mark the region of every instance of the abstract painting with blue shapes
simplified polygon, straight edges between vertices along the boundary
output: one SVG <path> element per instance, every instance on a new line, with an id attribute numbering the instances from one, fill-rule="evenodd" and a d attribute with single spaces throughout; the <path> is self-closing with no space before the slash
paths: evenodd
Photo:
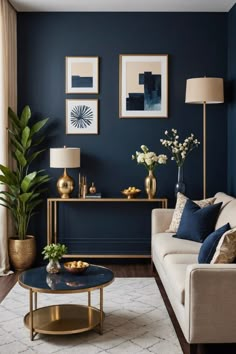
<path id="1" fill-rule="evenodd" d="M 132 92 L 128 92 L 128 96 L 126 99 L 126 110 L 136 110 L 153 111 L 151 110 L 157 111 L 161 109 L 161 75 L 155 74 L 151 72 L 138 73 L 139 81 L 139 85 L 143 85 L 144 89 L 144 93 Z"/>
<path id="2" fill-rule="evenodd" d="M 78 75 L 73 75 L 72 78 L 72 87 L 93 87 L 93 77 L 85 77 L 87 76 L 83 77 Z"/>
<path id="3" fill-rule="evenodd" d="M 151 118 L 168 117 L 168 55 L 164 54 L 157 55 L 155 54 L 143 54 L 125 55 L 121 54 L 119 58 L 119 82 L 120 86 L 119 95 L 119 114 L 120 118 Z"/>

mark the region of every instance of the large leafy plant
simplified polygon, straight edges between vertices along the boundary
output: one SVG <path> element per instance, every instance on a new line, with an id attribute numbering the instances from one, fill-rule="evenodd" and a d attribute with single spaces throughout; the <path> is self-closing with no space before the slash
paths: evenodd
<path id="1" fill-rule="evenodd" d="M 42 188 L 42 185 L 50 179 L 48 175 L 44 174 L 44 170 L 34 171 L 30 171 L 30 165 L 44 150 L 38 148 L 46 136 L 38 134 L 47 122 L 48 118 L 38 121 L 30 126 L 31 111 L 29 106 L 25 106 L 19 118 L 10 107 L 8 111 L 10 122 L 10 128 L 8 129 L 10 145 L 15 167 L 11 169 L 0 164 L 0 184 L 5 186 L 7 188 L 1 188 L 0 193 L 0 205 L 1 205 L 9 209 L 13 217 L 15 223 L 17 236 L 22 240 L 26 238 L 28 226 L 31 218 L 35 213 L 35 208 L 42 202 L 41 195 L 46 190 Z"/>

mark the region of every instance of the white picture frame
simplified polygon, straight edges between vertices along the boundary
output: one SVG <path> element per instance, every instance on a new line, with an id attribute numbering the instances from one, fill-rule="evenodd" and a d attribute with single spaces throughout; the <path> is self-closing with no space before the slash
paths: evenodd
<path id="1" fill-rule="evenodd" d="M 79 93 L 84 94 L 99 94 L 99 57 L 95 56 L 75 56 L 65 58 L 66 62 L 65 68 L 66 76 L 66 86 L 65 91 L 69 94 L 73 93 L 75 94 Z"/>
<path id="2" fill-rule="evenodd" d="M 98 134 L 98 99 L 66 99 L 66 134 Z"/>
<path id="3" fill-rule="evenodd" d="M 140 54 L 136 55 L 119 55 L 119 114 L 120 118 L 164 118 L 168 117 L 168 55 L 164 54 L 160 55 L 156 54 Z"/>

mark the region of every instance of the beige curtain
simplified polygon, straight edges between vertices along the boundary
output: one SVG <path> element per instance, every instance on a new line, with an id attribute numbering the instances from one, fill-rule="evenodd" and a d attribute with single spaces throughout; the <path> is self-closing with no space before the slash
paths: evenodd
<path id="1" fill-rule="evenodd" d="M 9 105 L 15 112 L 17 107 L 17 43 L 16 12 L 7 0 L 0 0 L 0 163 L 4 165 L 9 165 L 8 148 L 8 136 L 6 128 L 8 127 L 8 109 Z M 7 211 L 5 207 L 0 206 L 0 276 L 7 275 L 13 272 L 9 270 L 8 249 L 8 238 L 9 230 L 7 216 Z"/>

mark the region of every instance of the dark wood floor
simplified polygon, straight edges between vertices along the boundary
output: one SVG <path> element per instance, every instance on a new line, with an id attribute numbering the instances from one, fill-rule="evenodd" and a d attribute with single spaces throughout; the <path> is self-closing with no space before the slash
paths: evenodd
<path id="1" fill-rule="evenodd" d="M 136 263 L 126 264 L 102 264 L 113 270 L 115 277 L 150 277 L 155 276 L 156 281 L 166 306 L 168 312 L 171 319 L 180 343 L 182 349 L 184 354 L 190 354 L 190 346 L 186 341 L 184 337 L 169 301 L 162 284 L 155 270 L 153 271 L 149 263 L 143 264 Z M 210 344 L 206 345 L 198 345 L 196 354 L 236 354 L 236 345 L 232 345 L 224 344 L 221 345 L 217 344 Z M 0 302 L 2 301 L 17 281 L 18 277 L 17 273 L 4 277 L 0 277 Z"/>

